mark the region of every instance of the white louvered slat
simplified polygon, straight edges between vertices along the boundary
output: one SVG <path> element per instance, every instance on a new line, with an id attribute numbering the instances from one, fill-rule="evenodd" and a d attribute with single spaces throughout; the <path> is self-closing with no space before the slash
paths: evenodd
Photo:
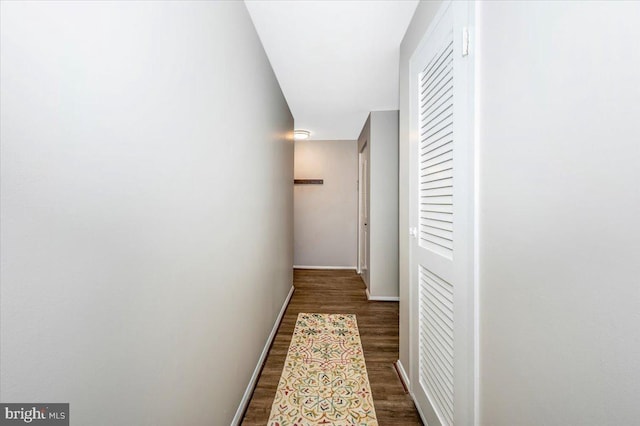
<path id="1" fill-rule="evenodd" d="M 420 213 L 420 218 L 426 222 L 431 221 L 437 221 L 444 225 L 445 224 L 451 228 L 453 227 L 448 213 L 443 213 L 431 210 L 422 210 Z"/>
<path id="2" fill-rule="evenodd" d="M 438 140 L 450 131 L 452 114 L 447 110 L 445 113 L 434 117 L 421 128 L 421 142 L 426 144 L 423 146 L 428 146 L 434 141 Z"/>
<path id="3" fill-rule="evenodd" d="M 438 172 L 434 172 L 427 170 L 421 171 L 420 179 L 421 177 L 421 183 L 428 183 L 442 179 L 451 178 L 453 177 L 453 169 L 449 168 Z"/>
<path id="4" fill-rule="evenodd" d="M 424 220 L 425 226 L 432 228 L 451 231 L 452 225 L 449 223 L 432 219 L 425 217 Z"/>
<path id="5" fill-rule="evenodd" d="M 454 166 L 453 133 L 453 40 L 452 35 L 423 70 L 420 77 L 419 140 L 419 176 L 420 180 L 419 195 L 420 208 L 419 227 L 419 237 L 421 246 L 449 259 L 453 259 L 453 170 Z M 440 224 L 434 223 L 436 219 Z"/>
<path id="6" fill-rule="evenodd" d="M 453 150 L 449 142 L 445 142 L 438 146 L 434 146 L 430 151 L 425 151 L 424 155 L 421 156 L 422 166 L 430 166 L 442 163 L 445 161 L 452 159 L 452 152 Z"/>
<path id="7" fill-rule="evenodd" d="M 448 187 L 452 187 L 454 181 L 450 178 L 447 179 L 433 180 L 426 182 L 422 185 L 421 190 L 427 190 L 431 189 Z"/>
<path id="8" fill-rule="evenodd" d="M 431 204 L 425 204 L 424 208 L 425 209 L 421 211 L 439 213 L 444 213 L 448 215 L 446 220 L 453 224 L 450 216 L 452 215 L 452 206 L 447 206 Z"/>
<path id="9" fill-rule="evenodd" d="M 451 195 L 451 187 L 449 186 L 440 186 L 442 187 L 434 188 L 427 188 L 420 191 L 420 195 L 422 195 L 426 197 L 440 197 L 444 196 Z"/>
<path id="10" fill-rule="evenodd" d="M 453 425 L 454 378 L 453 303 L 453 286 L 424 267 L 419 266 L 419 341 L 420 351 L 419 374 L 421 383 L 427 390 L 435 407 L 442 418 Z"/>

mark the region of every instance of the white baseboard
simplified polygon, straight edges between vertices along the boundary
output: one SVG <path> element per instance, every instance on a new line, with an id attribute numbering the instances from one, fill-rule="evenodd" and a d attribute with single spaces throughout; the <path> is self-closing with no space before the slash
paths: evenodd
<path id="1" fill-rule="evenodd" d="M 418 404 L 415 397 L 414 393 L 411 387 L 409 378 L 407 373 L 403 365 L 399 359 L 395 362 L 396 370 L 401 377 L 400 377 L 406 386 L 413 401 L 415 407 L 418 412 L 423 424 L 427 425 L 428 424 L 425 416 L 421 408 Z"/>
<path id="2" fill-rule="evenodd" d="M 409 391 L 411 390 L 410 383 L 410 381 L 406 372 L 400 360 L 396 360 L 396 367 L 401 379 L 404 383 L 406 387 Z"/>
<path id="3" fill-rule="evenodd" d="M 357 266 L 318 266 L 298 265 L 294 265 L 293 268 L 296 269 L 307 269 L 328 270 L 357 270 Z"/>
<path id="4" fill-rule="evenodd" d="M 240 423 L 248 405 L 256 385 L 264 363 L 268 354 L 268 352 L 275 337 L 279 326 L 291 298 L 294 292 L 294 287 L 292 286 L 275 321 L 274 325 L 261 354 L 258 361 L 235 415 L 231 423 L 232 426 L 240 425 Z"/>
<path id="5" fill-rule="evenodd" d="M 423 412 L 423 411 L 419 405 L 418 404 L 415 397 L 414 393 L 411 390 L 410 395 L 414 403 L 414 405 L 424 425 L 428 425 L 427 419 Z"/>
<path id="6" fill-rule="evenodd" d="M 418 411 L 419 415 L 422 420 L 423 424 L 427 425 L 428 424 L 425 416 L 421 409 L 416 400 L 415 395 L 411 387 L 411 383 L 410 382 L 409 377 L 403 365 L 399 359 L 395 363 L 396 370 L 400 377 L 400 378 L 413 401 L 417 411 Z"/>
<path id="7" fill-rule="evenodd" d="M 371 296 L 371 295 L 368 288 L 366 290 L 367 299 L 371 301 L 382 301 L 399 302 L 399 297 L 391 296 Z"/>

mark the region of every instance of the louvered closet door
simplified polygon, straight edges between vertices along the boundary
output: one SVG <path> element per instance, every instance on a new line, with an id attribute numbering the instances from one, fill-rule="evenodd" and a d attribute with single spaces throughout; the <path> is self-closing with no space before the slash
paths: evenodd
<path id="1" fill-rule="evenodd" d="M 468 353 L 473 341 L 468 329 L 470 294 L 468 285 L 469 250 L 472 245 L 469 223 L 472 200 L 468 128 L 468 89 L 465 58 L 462 51 L 462 26 L 456 24 L 456 8 L 466 7 L 466 1 L 444 4 L 422 43 L 411 60 L 412 119 L 411 188 L 411 224 L 414 230 L 411 259 L 412 278 L 412 390 L 417 403 L 430 424 L 457 425 L 470 425 L 469 408 L 473 406 L 469 398 L 469 384 L 473 383 Z"/>

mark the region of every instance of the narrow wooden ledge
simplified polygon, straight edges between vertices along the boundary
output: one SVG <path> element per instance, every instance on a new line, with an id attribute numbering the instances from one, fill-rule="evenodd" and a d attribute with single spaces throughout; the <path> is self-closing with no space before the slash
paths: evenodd
<path id="1" fill-rule="evenodd" d="M 294 184 L 297 185 L 301 184 L 304 185 L 314 184 L 317 185 L 322 185 L 323 183 L 323 179 L 294 179 Z"/>

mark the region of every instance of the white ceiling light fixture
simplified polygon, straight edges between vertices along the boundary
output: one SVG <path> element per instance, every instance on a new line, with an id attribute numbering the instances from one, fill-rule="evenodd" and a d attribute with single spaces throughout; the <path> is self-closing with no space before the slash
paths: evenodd
<path id="1" fill-rule="evenodd" d="M 294 140 L 305 140 L 309 138 L 310 136 L 310 131 L 301 129 L 298 129 L 294 130 Z"/>

